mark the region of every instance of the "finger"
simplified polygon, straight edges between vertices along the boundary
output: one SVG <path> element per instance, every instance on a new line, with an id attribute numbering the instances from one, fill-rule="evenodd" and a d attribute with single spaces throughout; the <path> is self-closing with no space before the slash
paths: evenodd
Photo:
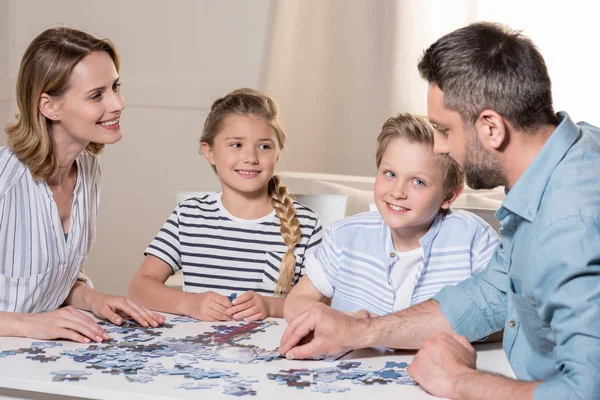
<path id="1" fill-rule="evenodd" d="M 244 321 L 250 322 L 251 321 L 255 321 L 262 320 L 266 318 L 266 314 L 262 312 L 259 312 L 255 314 L 248 317 L 244 318 Z"/>
<path id="2" fill-rule="evenodd" d="M 371 315 L 369 311 L 365 310 L 358 310 L 354 315 L 355 318 L 360 319 L 371 318 Z"/>
<path id="3" fill-rule="evenodd" d="M 233 305 L 237 305 L 251 300 L 254 298 L 254 292 L 250 291 L 244 293 L 238 297 L 235 298 L 232 302 Z"/>
<path id="4" fill-rule="evenodd" d="M 215 302 L 212 302 L 208 305 L 208 309 L 212 311 L 209 313 L 219 320 L 231 320 L 230 316 L 227 312 L 227 308 Z"/>
<path id="5" fill-rule="evenodd" d="M 315 329 L 315 322 L 310 313 L 310 309 L 302 313 L 292 320 L 284 332 L 280 342 L 280 354 L 286 354 L 291 349 L 298 344 L 300 340 Z"/>
<path id="6" fill-rule="evenodd" d="M 70 326 L 72 330 L 75 326 L 77 331 L 82 333 L 86 336 L 95 341 L 102 342 L 100 341 L 111 339 L 108 334 L 94 319 L 73 307 L 67 307 L 63 309 L 67 313 L 61 313 L 59 318 L 63 321 L 62 326 Z"/>
<path id="7" fill-rule="evenodd" d="M 93 329 L 91 325 L 87 324 L 76 318 L 64 318 L 58 322 L 60 330 L 69 330 L 84 336 L 92 340 L 97 342 L 101 342 L 107 338 L 100 335 Z M 92 324 L 97 325 L 97 324 L 94 320 Z"/>
<path id="8" fill-rule="evenodd" d="M 69 329 L 61 328 L 63 329 L 59 329 L 56 335 L 55 334 L 56 338 L 62 338 L 67 339 L 84 344 L 86 344 L 90 343 L 90 339 L 87 337 L 75 331 Z"/>
<path id="9" fill-rule="evenodd" d="M 229 315 L 233 315 L 245 310 L 246 310 L 254 306 L 253 302 L 249 301 L 242 303 L 227 309 L 227 312 Z"/>
<path id="10" fill-rule="evenodd" d="M 473 347 L 468 339 L 464 336 L 453 333 L 452 335 L 453 339 L 454 339 L 457 341 L 464 347 L 468 350 L 470 351 L 473 350 Z"/>
<path id="11" fill-rule="evenodd" d="M 138 312 L 142 319 L 148 324 L 156 328 L 159 324 L 159 318 L 158 320 L 154 318 L 155 314 L 145 307 L 141 306 L 131 299 L 126 297 L 125 299 L 126 303 L 130 305 L 134 309 Z"/>
<path id="12" fill-rule="evenodd" d="M 214 293 L 214 294 L 211 300 L 212 300 L 212 302 L 219 304 L 225 308 L 229 308 L 232 307 L 232 304 L 227 297 Z"/>
<path id="13" fill-rule="evenodd" d="M 286 354 L 286 358 L 291 359 L 302 359 L 313 356 L 319 354 L 323 354 L 327 353 L 326 349 L 322 346 L 322 342 L 316 338 L 311 341 L 307 343 L 302 345 L 298 345 L 289 350 Z"/>
<path id="14" fill-rule="evenodd" d="M 140 307 L 136 304 L 128 301 L 124 298 L 121 298 L 113 300 L 112 304 L 107 303 L 107 306 L 112 309 L 113 308 L 117 311 L 123 312 L 127 315 L 133 319 L 140 325 L 144 327 L 147 327 L 151 325 L 143 316 L 143 312 Z M 107 312 L 109 320 L 114 323 L 118 325 L 122 324 L 123 319 L 114 311 L 111 310 Z"/>
<path id="15" fill-rule="evenodd" d="M 155 312 L 152 312 L 152 317 L 153 315 L 154 320 L 158 322 L 158 324 L 162 324 L 165 322 L 166 318 L 167 317 L 163 315 Z"/>
<path id="16" fill-rule="evenodd" d="M 230 316 L 219 312 L 213 309 L 209 309 L 208 315 L 212 320 L 217 321 L 231 321 L 231 317 Z"/>
<path id="17" fill-rule="evenodd" d="M 251 306 L 251 307 L 243 311 L 233 315 L 233 318 L 237 320 L 246 318 L 259 312 L 260 312 L 259 308 L 255 306 Z"/>

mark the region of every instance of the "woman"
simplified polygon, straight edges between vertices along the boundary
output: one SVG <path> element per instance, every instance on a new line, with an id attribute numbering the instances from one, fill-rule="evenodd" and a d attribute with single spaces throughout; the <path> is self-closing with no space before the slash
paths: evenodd
<path id="1" fill-rule="evenodd" d="M 43 32 L 29 45 L 22 59 L 17 81 L 17 101 L 20 114 L 15 123 L 7 127 L 8 145 L 0 149 L 0 336 L 20 336 L 44 339 L 65 338 L 84 343 L 108 339 L 107 333 L 91 318 L 77 309 L 87 310 L 116 324 L 122 323 L 122 315 L 128 315 L 144 326 L 156 326 L 164 321 L 164 317 L 151 312 L 125 297 L 110 296 L 96 291 L 82 271 L 82 266 L 95 238 L 96 216 L 100 190 L 100 169 L 97 156 L 106 145 L 121 140 L 120 117 L 125 105 L 120 91 L 118 52 L 111 42 L 97 39 L 83 32 L 67 28 L 53 28 Z"/>

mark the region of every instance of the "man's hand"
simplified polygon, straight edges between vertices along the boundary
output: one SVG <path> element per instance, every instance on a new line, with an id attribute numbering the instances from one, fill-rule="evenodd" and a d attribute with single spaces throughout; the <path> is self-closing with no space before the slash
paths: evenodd
<path id="1" fill-rule="evenodd" d="M 119 325 L 123 322 L 123 316 L 133 318 L 139 324 L 146 327 L 149 326 L 156 327 L 165 321 L 165 317 L 151 311 L 146 308 L 139 305 L 128 297 L 122 296 L 114 296 L 96 292 L 90 304 L 90 311 L 99 318 L 108 320 L 114 324 Z"/>
<path id="2" fill-rule="evenodd" d="M 323 354 L 331 356 L 338 355 L 359 347 L 363 347 L 368 329 L 369 319 L 357 319 L 342 312 L 334 310 L 322 303 L 317 303 L 309 309 L 296 317 L 289 324 L 281 339 L 280 348 L 280 353 L 285 354 L 288 359 L 300 359 Z M 315 335 L 307 344 L 299 344 L 309 334 Z"/>
<path id="3" fill-rule="evenodd" d="M 454 334 L 438 333 L 434 338 L 425 340 L 422 348 L 417 353 L 412 363 L 408 366 L 407 370 L 410 376 L 426 390 L 435 396 L 451 398 L 457 398 L 456 385 L 458 381 L 469 375 L 476 374 L 476 360 L 477 354 L 466 337 Z"/>
<path id="4" fill-rule="evenodd" d="M 227 310 L 227 314 L 236 320 L 243 319 L 246 321 L 262 320 L 270 315 L 268 303 L 264 297 L 253 291 L 249 291 L 236 298 L 232 301 L 232 306 Z"/>

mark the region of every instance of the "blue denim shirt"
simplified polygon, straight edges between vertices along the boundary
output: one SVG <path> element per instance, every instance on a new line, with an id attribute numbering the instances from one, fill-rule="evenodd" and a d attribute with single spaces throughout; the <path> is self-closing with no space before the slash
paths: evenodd
<path id="1" fill-rule="evenodd" d="M 534 399 L 600 399 L 600 129 L 584 123 L 575 124 L 566 113 L 558 113 L 560 123 L 533 162 L 508 193 L 496 216 L 501 223 L 501 241 L 485 271 L 453 287 L 447 286 L 433 298 L 439 302 L 442 311 L 456 332 L 474 340 L 504 328 L 503 348 L 518 379 L 543 381 L 535 391 Z"/>

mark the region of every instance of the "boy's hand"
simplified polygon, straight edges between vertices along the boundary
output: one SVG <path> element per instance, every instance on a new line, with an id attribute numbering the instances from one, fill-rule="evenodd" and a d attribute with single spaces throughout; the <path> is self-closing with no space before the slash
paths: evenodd
<path id="1" fill-rule="evenodd" d="M 243 319 L 246 321 L 262 320 L 270 315 L 268 303 L 265 297 L 253 291 L 249 291 L 234 299 L 232 303 L 233 307 L 228 308 L 226 313 L 236 320 Z"/>
<path id="2" fill-rule="evenodd" d="M 211 291 L 207 292 L 201 293 L 194 293 L 192 303 L 187 307 L 189 311 L 185 314 L 191 317 L 203 321 L 230 321 L 231 319 L 227 311 L 232 305 L 227 297 Z"/>

